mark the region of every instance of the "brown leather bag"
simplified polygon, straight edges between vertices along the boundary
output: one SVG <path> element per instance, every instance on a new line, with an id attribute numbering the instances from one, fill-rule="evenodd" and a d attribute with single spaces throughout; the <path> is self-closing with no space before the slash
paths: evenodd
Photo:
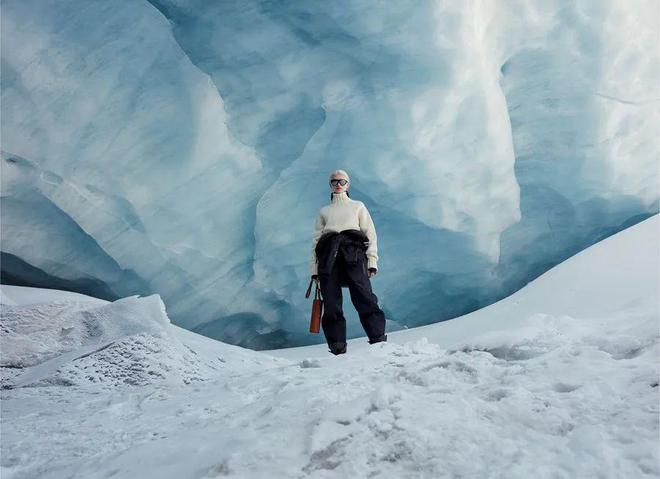
<path id="1" fill-rule="evenodd" d="M 312 310 L 311 314 L 309 331 L 312 333 L 319 333 L 320 329 L 323 305 L 323 301 L 319 290 L 318 281 L 316 281 L 316 285 L 314 298 L 312 306 Z M 307 299 L 310 295 L 312 284 L 315 280 L 312 278 L 306 292 L 306 297 Z"/>

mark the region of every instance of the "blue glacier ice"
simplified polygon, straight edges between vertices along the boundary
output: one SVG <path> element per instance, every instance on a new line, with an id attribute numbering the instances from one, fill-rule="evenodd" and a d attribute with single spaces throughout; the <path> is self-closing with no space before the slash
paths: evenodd
<path id="1" fill-rule="evenodd" d="M 310 303 L 305 297 L 312 229 L 317 210 L 328 201 L 327 173 L 341 167 L 352 176 L 351 197 L 367 204 L 379 237 L 379 273 L 372 281 L 392 330 L 446 320 L 502 299 L 577 251 L 658 212 L 658 147 L 659 115 L 658 2 L 651 0 L 553 0 L 345 2 L 146 0 L 3 0 L 1 20 L 2 282 L 71 289 L 109 299 L 134 294 L 160 293 L 174 323 L 228 342 L 263 350 L 323 341 L 307 332 Z M 347 295 L 344 302 L 351 336 L 364 335 Z"/>

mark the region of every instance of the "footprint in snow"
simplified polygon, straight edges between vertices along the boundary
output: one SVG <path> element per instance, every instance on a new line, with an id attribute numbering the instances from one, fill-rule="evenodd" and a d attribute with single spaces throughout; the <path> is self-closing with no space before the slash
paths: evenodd
<path id="1" fill-rule="evenodd" d="M 321 364 L 319 360 L 317 359 L 303 359 L 299 364 L 300 368 L 320 368 Z"/>

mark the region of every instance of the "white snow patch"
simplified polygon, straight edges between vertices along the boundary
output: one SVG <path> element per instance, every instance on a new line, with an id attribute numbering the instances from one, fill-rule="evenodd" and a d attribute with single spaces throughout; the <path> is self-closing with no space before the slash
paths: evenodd
<path id="1" fill-rule="evenodd" d="M 54 347 L 60 355 L 21 370 L 24 376 L 58 358 L 68 358 L 37 381 L 2 391 L 2 478 L 118 477 L 201 478 L 462 477 L 612 477 L 658 478 L 659 474 L 659 383 L 658 219 L 657 215 L 580 253 L 497 304 L 455 320 L 389 335 L 388 342 L 369 345 L 363 340 L 350 340 L 347 354 L 335 357 L 319 346 L 258 353 L 218 342 L 168 324 L 157 297 L 128 299 L 103 306 L 72 304 L 69 311 L 60 303 L 3 307 L 3 316 L 19 345 L 10 355 L 15 365 L 28 365 L 48 357 Z M 92 318 L 112 345 L 80 357 L 80 348 L 93 344 L 81 318 Z M 75 340 L 65 347 L 47 327 L 46 312 L 61 313 L 50 324 L 59 332 L 65 320 L 77 327 L 70 333 Z M 11 299 L 13 288 L 1 287 Z"/>

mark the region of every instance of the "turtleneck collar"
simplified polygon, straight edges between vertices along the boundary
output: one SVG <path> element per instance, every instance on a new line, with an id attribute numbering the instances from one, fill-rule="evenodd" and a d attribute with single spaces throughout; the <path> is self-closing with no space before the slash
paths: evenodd
<path id="1" fill-rule="evenodd" d="M 331 203 L 333 204 L 337 204 L 346 203 L 350 201 L 349 197 L 345 191 L 344 192 L 336 193 L 332 193 L 332 198 Z"/>

